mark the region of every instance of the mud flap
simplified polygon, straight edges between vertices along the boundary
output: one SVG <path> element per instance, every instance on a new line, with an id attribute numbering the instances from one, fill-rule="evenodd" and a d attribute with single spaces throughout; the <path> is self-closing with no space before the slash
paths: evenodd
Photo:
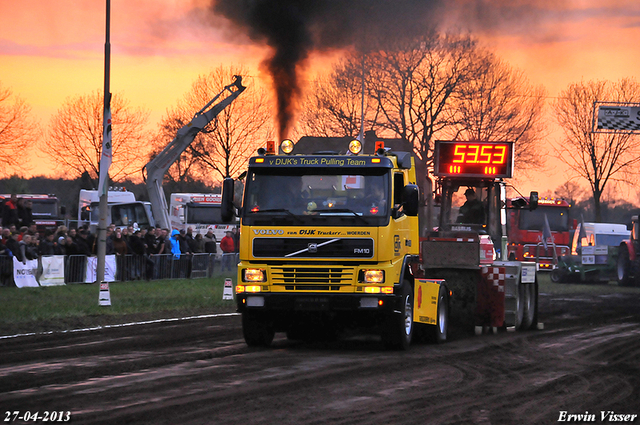
<path id="1" fill-rule="evenodd" d="M 482 267 L 482 275 L 478 282 L 475 322 L 475 326 L 486 326 L 498 328 L 504 326 L 505 310 L 505 285 L 506 271 L 505 267 L 488 266 Z"/>
<path id="2" fill-rule="evenodd" d="M 415 279 L 414 300 L 414 309 L 413 318 L 414 322 L 435 325 L 437 321 L 438 298 L 440 286 L 444 281 L 443 279 Z"/>

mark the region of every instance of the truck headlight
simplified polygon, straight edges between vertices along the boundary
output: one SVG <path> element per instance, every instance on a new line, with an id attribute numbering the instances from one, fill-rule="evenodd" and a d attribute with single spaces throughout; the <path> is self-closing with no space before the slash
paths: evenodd
<path id="1" fill-rule="evenodd" d="M 382 270 L 366 270 L 364 271 L 363 282 L 366 283 L 384 283 L 385 276 L 384 275 L 384 271 Z"/>
<path id="2" fill-rule="evenodd" d="M 246 268 L 248 269 L 243 269 L 242 274 L 242 282 L 266 282 L 266 275 L 265 270 L 261 269 L 254 269 Z"/>

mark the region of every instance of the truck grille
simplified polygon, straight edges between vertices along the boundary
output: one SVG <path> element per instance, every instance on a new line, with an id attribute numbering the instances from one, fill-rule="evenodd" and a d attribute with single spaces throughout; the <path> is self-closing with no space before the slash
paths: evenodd
<path id="1" fill-rule="evenodd" d="M 270 273 L 272 284 L 285 286 L 285 290 L 303 290 L 326 291 L 338 291 L 343 286 L 353 284 L 355 270 L 353 268 L 333 267 L 271 267 Z"/>
<path id="2" fill-rule="evenodd" d="M 373 258 L 374 254 L 374 246 L 373 239 L 369 238 L 254 238 L 252 244 L 252 252 L 254 257 L 259 258 L 289 258 L 293 259 L 302 258 Z"/>

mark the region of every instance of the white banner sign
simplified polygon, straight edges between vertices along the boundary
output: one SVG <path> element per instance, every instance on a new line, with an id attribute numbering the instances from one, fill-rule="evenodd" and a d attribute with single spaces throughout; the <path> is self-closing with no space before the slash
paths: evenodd
<path id="1" fill-rule="evenodd" d="M 14 282 L 18 288 L 29 287 L 40 287 L 36 279 L 36 275 L 38 266 L 38 260 L 27 260 L 25 264 L 17 260 L 15 256 L 13 258 Z"/>
<path id="2" fill-rule="evenodd" d="M 115 255 L 105 255 L 105 269 L 104 282 L 114 282 L 116 274 L 116 259 Z M 85 283 L 92 283 L 96 282 L 97 276 L 97 257 L 88 257 L 87 262 L 85 278 Z"/>
<path id="3" fill-rule="evenodd" d="M 44 286 L 65 285 L 64 276 L 64 256 L 59 256 L 44 256 L 41 258 L 43 271 L 39 281 L 40 285 Z"/>

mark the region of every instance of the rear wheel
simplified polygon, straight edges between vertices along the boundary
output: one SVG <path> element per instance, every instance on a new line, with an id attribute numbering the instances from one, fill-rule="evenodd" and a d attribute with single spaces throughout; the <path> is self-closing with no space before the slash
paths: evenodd
<path id="1" fill-rule="evenodd" d="M 521 285 L 520 289 L 522 289 L 524 293 L 524 313 L 522 325 L 522 329 L 530 329 L 536 326 L 537 318 L 537 298 L 538 300 L 537 282 L 532 284 L 527 284 Z"/>
<path id="2" fill-rule="evenodd" d="M 524 318 L 525 296 L 525 288 L 521 283 L 516 286 L 517 293 L 516 302 L 517 303 L 516 310 L 516 318 L 515 329 L 521 329 Z"/>
<path id="3" fill-rule="evenodd" d="M 248 346 L 255 347 L 268 347 L 272 343 L 275 333 L 272 323 L 265 316 L 255 312 L 249 311 L 243 311 L 242 316 L 243 336 Z"/>
<path id="4" fill-rule="evenodd" d="M 402 287 L 402 301 L 400 307 L 400 314 L 394 313 L 388 317 L 382 336 L 383 342 L 387 348 L 403 350 L 407 350 L 410 346 L 413 334 L 413 291 L 410 282 L 405 280 Z"/>

